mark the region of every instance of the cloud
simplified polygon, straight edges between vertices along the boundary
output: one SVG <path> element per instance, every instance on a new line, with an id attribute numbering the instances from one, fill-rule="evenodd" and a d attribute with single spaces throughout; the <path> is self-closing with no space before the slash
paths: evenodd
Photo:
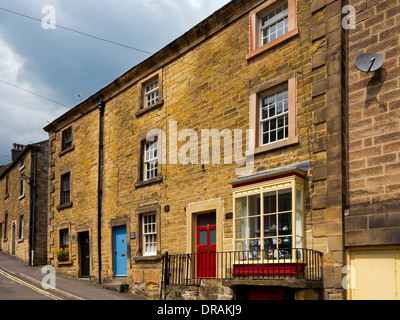
<path id="1" fill-rule="evenodd" d="M 47 139 L 47 134 L 41 129 L 47 124 L 46 120 L 48 121 L 53 119 L 55 115 L 60 115 L 67 110 L 61 107 L 55 107 L 53 104 L 0 81 L 0 95 L 2 98 L 0 104 L 0 164 L 8 163 L 12 143 L 29 144 Z M 15 52 L 14 52 L 4 40 L 0 38 L 0 79 L 30 92 L 41 92 L 45 95 L 51 96 L 51 90 L 37 79 L 29 83 L 21 79 L 21 75 L 24 71 L 25 61 Z"/>
<path id="2" fill-rule="evenodd" d="M 52 30 L 44 30 L 40 22 L 31 20 L 0 10 L 0 79 L 14 84 L 72 107 L 79 103 L 72 90 L 82 93 L 83 99 L 87 98 L 149 56 L 149 55 L 117 46 L 59 28 Z M 39 19 L 43 18 L 42 8 L 46 5 L 54 6 L 58 25 L 152 52 L 156 52 L 228 2 L 230 0 L 124 0 L 100 2 L 96 0 L 74 1 L 50 0 L 21 1 L 0 0 L 0 6 Z M 60 106 L 4 84 L 0 82 L 0 164 L 4 162 L 4 155 L 8 155 L 13 142 L 25 144 L 46 139 L 47 135 L 42 128 L 68 110 Z"/>

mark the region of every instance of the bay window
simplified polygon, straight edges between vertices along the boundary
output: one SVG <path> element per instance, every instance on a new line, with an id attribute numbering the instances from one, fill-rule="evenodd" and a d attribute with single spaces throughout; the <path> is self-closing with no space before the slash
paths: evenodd
<path id="1" fill-rule="evenodd" d="M 303 179 L 295 175 L 254 185 L 248 185 L 235 189 L 234 193 L 235 241 L 235 251 L 243 252 L 242 260 L 262 261 L 266 259 L 294 259 L 292 249 L 302 248 L 304 243 L 303 236 Z"/>

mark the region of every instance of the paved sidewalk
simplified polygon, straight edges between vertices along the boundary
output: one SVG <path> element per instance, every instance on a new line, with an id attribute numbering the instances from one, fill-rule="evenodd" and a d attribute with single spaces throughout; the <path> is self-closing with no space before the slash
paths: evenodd
<path id="1" fill-rule="evenodd" d="M 48 291 L 59 295 L 68 300 L 149 300 L 142 296 L 129 293 L 120 293 L 103 288 L 101 285 L 91 283 L 85 280 L 81 280 L 57 274 L 56 277 L 56 289 Z M 41 281 L 46 274 L 41 273 L 42 267 L 31 267 L 16 258 L 0 252 L 0 269 L 11 274 L 20 279 L 42 288 Z"/>

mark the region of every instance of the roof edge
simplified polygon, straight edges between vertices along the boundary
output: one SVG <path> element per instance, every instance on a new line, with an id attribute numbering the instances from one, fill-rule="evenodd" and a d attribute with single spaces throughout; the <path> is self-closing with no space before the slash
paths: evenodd
<path id="1" fill-rule="evenodd" d="M 113 97 L 118 90 L 117 94 L 141 79 L 163 66 L 172 62 L 191 49 L 204 41 L 208 38 L 249 12 L 265 0 L 232 0 L 183 34 L 148 58 L 139 63 L 73 108 L 53 121 L 42 130 L 49 132 L 53 130 L 59 126 L 63 120 L 78 112 L 81 116 L 91 111 L 97 106 L 97 102 L 101 99 L 106 101 Z"/>
<path id="2" fill-rule="evenodd" d="M 311 162 L 307 160 L 307 162 L 298 163 L 298 164 L 288 167 L 281 168 L 275 169 L 249 176 L 240 178 L 229 182 L 233 187 L 237 187 L 241 185 L 251 184 L 252 183 L 256 183 L 259 181 L 276 177 L 292 173 L 297 174 L 303 177 L 306 175 L 309 169 Z"/>

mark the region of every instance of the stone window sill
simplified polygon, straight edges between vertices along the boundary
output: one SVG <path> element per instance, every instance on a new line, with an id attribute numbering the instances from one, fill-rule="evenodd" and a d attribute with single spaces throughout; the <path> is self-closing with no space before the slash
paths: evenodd
<path id="1" fill-rule="evenodd" d="M 246 55 L 246 60 L 250 60 L 263 53 L 272 49 L 276 47 L 282 43 L 287 41 L 298 35 L 299 32 L 297 27 L 284 35 L 262 46 L 257 48 Z"/>
<path id="2" fill-rule="evenodd" d="M 75 145 L 73 144 L 70 148 L 63 150 L 60 152 L 59 152 L 58 156 L 60 157 L 68 153 L 73 151 L 75 149 Z"/>
<path id="3" fill-rule="evenodd" d="M 133 258 L 135 259 L 132 259 L 136 262 L 140 262 L 153 261 L 158 261 L 162 260 L 162 255 L 156 255 L 154 256 L 138 256 Z"/>
<path id="4" fill-rule="evenodd" d="M 58 205 L 57 208 L 58 211 L 65 209 L 70 208 L 74 205 L 73 204 L 71 201 L 70 203 L 62 204 Z"/>
<path id="5" fill-rule="evenodd" d="M 139 117 L 144 114 L 150 111 L 162 106 L 164 104 L 164 100 L 160 100 L 160 101 L 148 107 L 140 109 L 140 110 L 135 113 L 136 117 Z"/>
<path id="6" fill-rule="evenodd" d="M 247 151 L 246 156 L 258 155 L 266 152 L 276 150 L 282 148 L 291 146 L 295 145 L 299 143 L 299 137 L 297 136 L 284 140 L 280 141 L 264 146 L 260 147 L 256 147 L 253 152 L 248 152 Z"/>
<path id="7" fill-rule="evenodd" d="M 145 181 L 139 181 L 135 183 L 135 188 L 138 188 L 146 186 L 153 184 L 158 183 L 163 181 L 163 176 L 158 176 L 158 177 Z"/>

